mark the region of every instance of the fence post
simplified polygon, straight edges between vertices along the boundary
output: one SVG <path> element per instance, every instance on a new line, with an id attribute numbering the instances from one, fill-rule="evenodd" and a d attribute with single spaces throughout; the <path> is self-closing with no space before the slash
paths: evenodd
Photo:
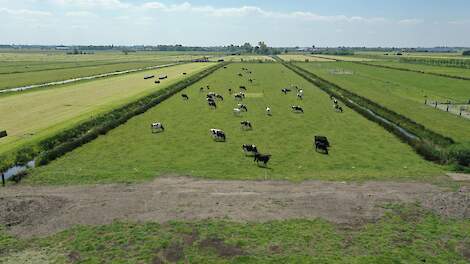
<path id="1" fill-rule="evenodd" d="M 3 171 L 1 175 L 2 179 L 2 186 L 5 187 L 5 179 Z"/>

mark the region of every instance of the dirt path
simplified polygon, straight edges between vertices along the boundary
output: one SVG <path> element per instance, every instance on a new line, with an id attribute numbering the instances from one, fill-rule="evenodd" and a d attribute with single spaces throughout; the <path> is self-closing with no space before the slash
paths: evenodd
<path id="1" fill-rule="evenodd" d="M 174 219 L 183 220 L 194 220 L 210 218 L 225 218 L 236 221 L 262 221 L 292 218 L 315 218 L 320 217 L 339 224 L 356 225 L 378 219 L 385 211 L 379 206 L 391 202 L 401 202 L 406 203 L 421 202 L 424 207 L 429 208 L 442 215 L 453 217 L 470 218 L 470 188 L 463 188 L 456 192 L 449 192 L 439 187 L 428 184 L 414 183 L 369 182 L 360 184 L 314 181 L 299 183 L 264 181 L 213 181 L 179 177 L 157 178 L 149 183 L 134 185 L 101 185 L 91 186 L 41 187 L 18 186 L 2 189 L 0 193 L 0 224 L 9 226 L 11 232 L 23 237 L 48 235 L 71 227 L 78 224 L 89 224 L 94 225 L 111 223 L 114 219 L 137 221 L 152 221 L 163 222 Z"/>

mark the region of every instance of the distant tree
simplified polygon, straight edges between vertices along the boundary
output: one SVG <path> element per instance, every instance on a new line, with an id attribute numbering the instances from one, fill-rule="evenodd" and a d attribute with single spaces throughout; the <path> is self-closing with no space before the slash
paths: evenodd
<path id="1" fill-rule="evenodd" d="M 247 42 L 243 44 L 242 48 L 245 52 L 250 53 L 254 52 L 253 51 L 253 48 L 251 44 Z"/>
<path id="2" fill-rule="evenodd" d="M 470 56 L 470 50 L 467 50 L 463 52 L 462 55 L 465 56 Z"/>
<path id="3" fill-rule="evenodd" d="M 262 41 L 261 40 L 258 44 L 259 48 L 259 53 L 262 54 L 269 54 L 269 49 L 267 45 Z"/>

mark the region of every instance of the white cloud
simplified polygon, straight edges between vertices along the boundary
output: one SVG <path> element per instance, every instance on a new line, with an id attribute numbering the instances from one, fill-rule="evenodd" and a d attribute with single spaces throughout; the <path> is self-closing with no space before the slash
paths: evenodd
<path id="1" fill-rule="evenodd" d="M 127 8 L 132 6 L 132 4 L 121 2 L 123 1 L 117 0 L 49 0 L 56 4 L 58 4 L 64 6 L 72 6 L 85 9 L 101 8 L 110 9 Z"/>
<path id="2" fill-rule="evenodd" d="M 81 18 L 88 17 L 96 17 L 97 15 L 91 12 L 85 11 L 74 11 L 70 12 L 66 12 L 65 15 L 65 16 L 70 17 L 77 17 Z"/>
<path id="3" fill-rule="evenodd" d="M 0 13 L 5 13 L 9 15 L 24 17 L 29 16 L 48 16 L 53 15 L 49 12 L 39 11 L 35 10 L 21 9 L 14 9 L 4 8 L 0 8 Z"/>
<path id="4" fill-rule="evenodd" d="M 398 21 L 398 24 L 403 25 L 415 25 L 420 24 L 424 22 L 423 20 L 414 18 L 409 18 L 411 19 L 403 19 Z"/>
<path id="5" fill-rule="evenodd" d="M 452 25 L 465 25 L 470 24 L 470 19 L 466 19 L 468 20 L 457 20 L 449 21 L 448 23 Z"/>

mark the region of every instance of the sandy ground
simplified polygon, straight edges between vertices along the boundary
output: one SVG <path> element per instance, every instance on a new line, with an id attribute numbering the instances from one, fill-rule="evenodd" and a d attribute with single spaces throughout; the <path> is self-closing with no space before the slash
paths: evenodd
<path id="1" fill-rule="evenodd" d="M 263 221 L 294 218 L 305 218 L 310 219 L 320 217 L 341 225 L 354 226 L 374 221 L 381 217 L 385 210 L 382 206 L 390 202 L 411 203 L 417 202 L 443 216 L 462 218 L 470 218 L 470 187 L 464 187 L 454 192 L 429 184 L 417 183 L 367 182 L 362 184 L 354 183 L 311 181 L 299 183 L 268 181 L 214 181 L 180 177 L 159 178 L 149 183 L 130 185 L 104 185 L 52 187 L 11 186 L 0 191 L 0 224 L 8 226 L 11 233 L 24 237 L 50 235 L 78 224 L 95 225 L 110 223 L 114 220 L 147 221 L 165 222 L 169 220 L 195 220 L 211 218 L 224 218 L 235 221 Z"/>

